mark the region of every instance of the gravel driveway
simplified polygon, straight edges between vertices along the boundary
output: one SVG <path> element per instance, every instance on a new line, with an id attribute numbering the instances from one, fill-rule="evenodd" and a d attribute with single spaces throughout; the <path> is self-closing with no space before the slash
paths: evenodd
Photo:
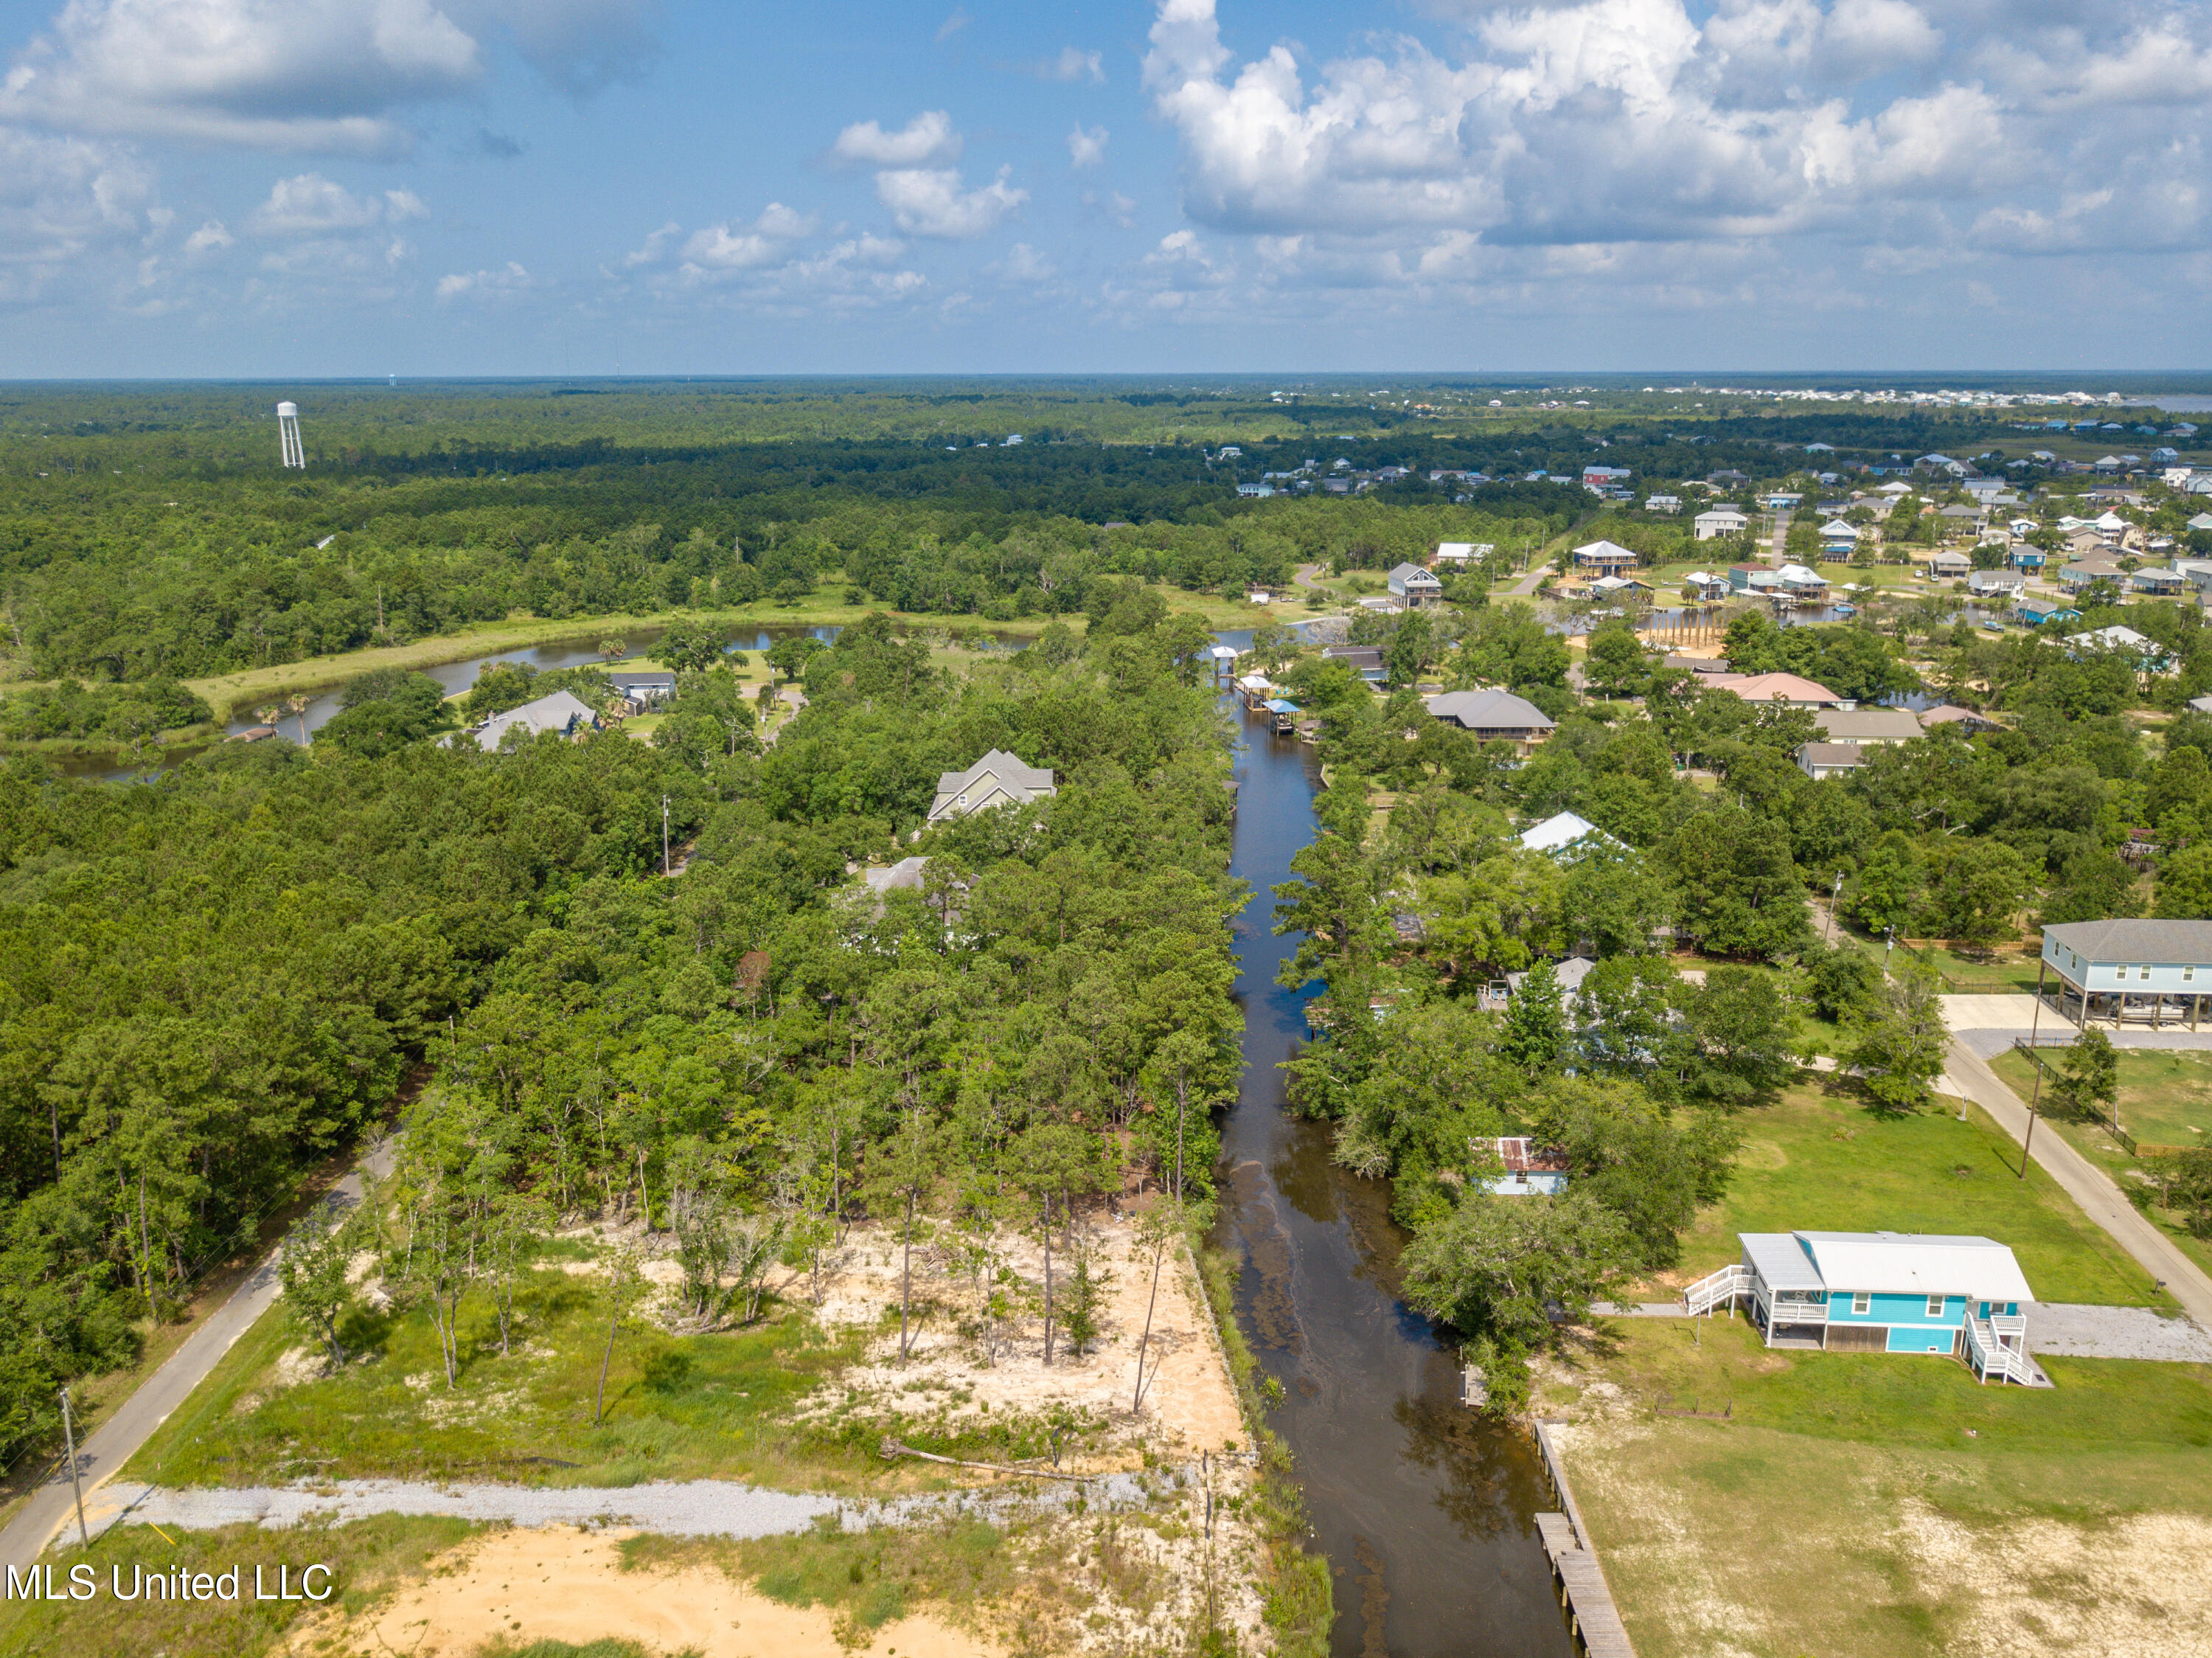
<path id="1" fill-rule="evenodd" d="M 751 1538 L 803 1532 L 827 1515 L 848 1529 L 927 1521 L 956 1512 L 987 1513 L 1015 1505 L 1056 1507 L 1079 1496 L 1093 1507 L 1114 1507 L 1147 1500 L 1145 1479 L 1117 1473 L 1081 1487 L 1052 1481 L 1031 1487 L 923 1494 L 867 1502 L 781 1492 L 725 1481 L 653 1483 L 620 1488 L 543 1488 L 485 1483 L 451 1484 L 391 1480 L 357 1480 L 238 1489 L 191 1489 L 111 1485 L 87 1504 L 87 1520 L 94 1536 L 117 1523 L 150 1524 L 197 1530 L 245 1524 L 283 1530 L 309 1521 L 347 1522 L 381 1514 L 439 1515 L 529 1527 L 606 1524 L 670 1535 Z M 60 1541 L 75 1542 L 72 1526 Z"/>
<path id="2" fill-rule="evenodd" d="M 2186 1316 L 2162 1314 L 2154 1309 L 2074 1304 L 2026 1303 L 2027 1346 L 2043 1355 L 2212 1363 L 2212 1336 Z"/>

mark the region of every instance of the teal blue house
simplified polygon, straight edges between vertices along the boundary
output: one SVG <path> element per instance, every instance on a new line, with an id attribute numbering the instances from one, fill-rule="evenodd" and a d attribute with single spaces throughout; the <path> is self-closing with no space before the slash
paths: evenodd
<path id="1" fill-rule="evenodd" d="M 1964 1361 L 1979 1381 L 2050 1386 L 2027 1350 L 2024 1308 L 2034 1299 L 2009 1247 L 1984 1237 L 1888 1233 L 1740 1234 L 1743 1259 L 1685 1290 L 1685 1309 L 1693 1315 L 1741 1307 L 1759 1327 L 1766 1347 L 1946 1356 Z"/>

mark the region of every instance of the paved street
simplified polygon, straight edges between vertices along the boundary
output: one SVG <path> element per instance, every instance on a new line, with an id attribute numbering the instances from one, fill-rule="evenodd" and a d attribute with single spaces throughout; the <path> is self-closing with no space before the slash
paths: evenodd
<path id="1" fill-rule="evenodd" d="M 2082 1209 L 2154 1277 L 2164 1281 L 2168 1292 L 2198 1325 L 2212 1330 L 2212 1280 L 2161 1231 L 2131 1206 L 2114 1181 L 2047 1127 L 2033 1137 L 2033 1157 Z M 2028 1132 L 2027 1106 L 1990 1069 L 1982 1056 L 1955 1036 L 1950 1045 L 1948 1070 L 1973 1102 L 1983 1106 L 2017 1143 Z"/>
<path id="2" fill-rule="evenodd" d="M 96 1491 L 127 1462 L 271 1303 L 279 1292 L 276 1252 L 273 1248 L 220 1308 L 88 1437 L 79 1442 L 77 1461 L 89 1513 Z M 64 1526 L 75 1531 L 75 1497 L 68 1470 L 58 1458 L 54 1472 L 0 1533 L 0 1567 L 27 1567 Z M 349 1206 L 360 1201 L 361 1180 L 357 1171 L 349 1173 L 334 1190 Z M 380 1174 L 390 1172 L 391 1143 L 387 1142 L 375 1167 Z"/>

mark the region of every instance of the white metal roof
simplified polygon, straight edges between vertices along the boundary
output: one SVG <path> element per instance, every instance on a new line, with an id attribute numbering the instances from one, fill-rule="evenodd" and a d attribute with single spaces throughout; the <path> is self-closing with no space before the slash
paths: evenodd
<path id="1" fill-rule="evenodd" d="M 1802 1244 L 1820 1277 L 1831 1289 L 1882 1293 L 1942 1294 L 2018 1301 L 2034 1299 L 2010 1247 L 1980 1236 L 1876 1233 L 1800 1232 L 1793 1235 Z"/>
<path id="2" fill-rule="evenodd" d="M 1747 1259 L 1771 1289 L 1778 1290 L 1821 1290 L 1826 1286 L 1795 1234 L 1745 1234 L 1739 1236 Z"/>
<path id="3" fill-rule="evenodd" d="M 1532 826 L 1519 837 L 1521 846 L 1531 850 L 1548 851 L 1568 846 L 1589 836 L 1609 842 L 1613 840 L 1589 820 L 1572 812 L 1562 812 Z"/>

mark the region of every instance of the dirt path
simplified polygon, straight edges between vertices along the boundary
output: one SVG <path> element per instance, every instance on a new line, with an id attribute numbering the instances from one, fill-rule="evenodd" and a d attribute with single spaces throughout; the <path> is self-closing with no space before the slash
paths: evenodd
<path id="1" fill-rule="evenodd" d="M 2152 1222 L 2133 1208 L 2114 1181 L 2081 1155 L 2058 1134 L 2047 1129 L 2033 1137 L 2032 1155 L 2091 1218 L 2158 1280 L 2198 1325 L 2212 1330 L 2212 1280 Z M 1983 1107 L 2015 1142 L 2027 1139 L 2029 1120 L 2027 1107 L 1968 1045 L 1954 1038 L 1948 1047 L 1948 1072 L 1964 1087 L 1966 1097 Z"/>
<path id="2" fill-rule="evenodd" d="M 76 1463 L 89 1510 L 99 1489 L 121 1468 L 270 1305 L 279 1292 L 276 1249 L 272 1248 L 222 1306 L 78 1448 Z M 58 1460 L 54 1472 L 0 1533 L 0 1566 L 26 1568 L 64 1526 L 76 1527 L 76 1498 L 68 1468 Z M 340 1180 L 334 1193 L 349 1206 L 361 1198 L 361 1177 L 357 1169 Z M 374 1165 L 380 1175 L 389 1173 L 392 1146 L 388 1141 Z"/>

